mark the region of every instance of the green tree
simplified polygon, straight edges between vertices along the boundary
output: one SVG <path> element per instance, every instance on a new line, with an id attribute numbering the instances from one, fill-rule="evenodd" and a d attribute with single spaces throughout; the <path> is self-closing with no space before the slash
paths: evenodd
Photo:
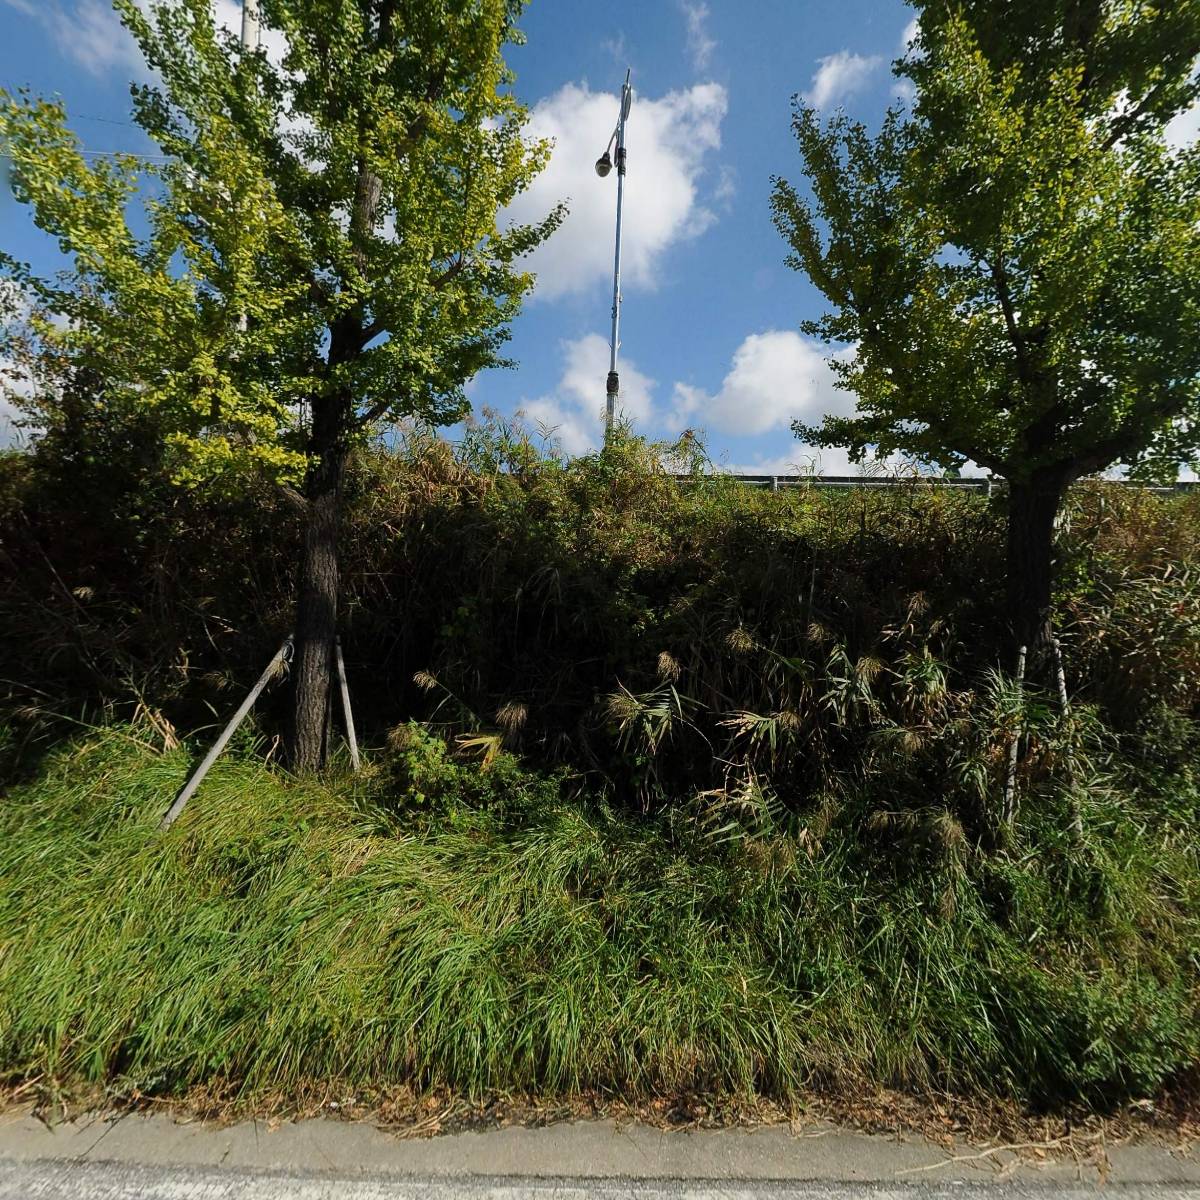
<path id="1" fill-rule="evenodd" d="M 855 346 L 853 360 L 833 359 L 841 384 L 857 397 L 857 413 L 795 432 L 822 445 L 845 445 L 860 459 L 871 446 L 949 468 L 971 459 L 1009 481 L 1008 604 L 1014 644 L 1038 653 L 1049 641 L 1054 524 L 1065 489 L 1076 479 L 1118 463 L 1170 478 L 1200 448 L 1200 152 L 1168 148 L 1164 126 L 1200 95 L 1194 64 L 1200 51 L 1200 2 L 1157 4 L 1136 0 L 982 0 L 964 4 L 917 0 L 920 36 L 896 70 L 917 85 L 913 117 L 892 110 L 877 135 L 840 115 L 824 125 L 816 112 L 797 102 L 793 125 L 811 187 L 811 200 L 779 178 L 771 201 L 776 224 L 791 246 L 788 263 L 808 274 L 832 308 L 806 329 L 830 343 Z"/>
<path id="2" fill-rule="evenodd" d="M 292 761 L 299 770 L 320 766 L 331 683 L 330 661 L 338 616 L 338 527 L 347 457 L 355 442 L 386 422 L 409 416 L 444 424 L 463 414 L 463 384 L 482 368 L 505 362 L 498 353 L 532 277 L 518 263 L 561 219 L 557 209 L 538 225 L 501 228 L 498 215 L 544 166 L 548 147 L 525 138 L 526 111 L 512 94 L 502 51 L 520 37 L 516 24 L 525 0 L 260 0 L 263 29 L 286 48 L 281 59 L 242 50 L 237 39 L 215 26 L 209 0 L 113 0 L 160 82 L 134 89 L 134 118 L 161 150 L 160 166 L 123 155 L 89 162 L 56 103 L 0 93 L 0 126 L 17 196 L 71 257 L 73 269 L 66 279 L 42 280 L 8 257 L 7 271 L 60 320 L 33 322 L 53 360 L 103 380 L 104 402 L 117 410 L 152 412 L 169 447 L 174 478 L 185 484 L 233 483 L 247 471 L 267 472 L 287 488 L 305 522 L 304 552 L 298 569 Z"/>

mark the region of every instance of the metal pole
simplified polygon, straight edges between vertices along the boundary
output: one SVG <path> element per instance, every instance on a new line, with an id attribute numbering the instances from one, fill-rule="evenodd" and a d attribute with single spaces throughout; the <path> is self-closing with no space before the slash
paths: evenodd
<path id="1" fill-rule="evenodd" d="M 259 0 L 243 0 L 241 32 L 241 43 L 243 54 L 253 53 L 258 49 L 260 42 Z M 248 320 L 246 312 L 241 312 L 238 317 L 237 328 L 239 333 L 244 335 L 248 330 Z"/>
<path id="2" fill-rule="evenodd" d="M 1008 750 L 1008 756 L 1002 815 L 1004 826 L 1010 830 L 1014 826 L 1017 805 L 1016 798 L 1016 779 L 1019 751 L 1019 745 L 1023 731 L 1023 713 L 1019 719 Z M 1018 698 L 1023 706 L 1024 700 L 1023 690 L 1027 655 L 1027 647 L 1022 644 L 1019 648 L 1017 669 L 1015 679 Z"/>
<path id="3" fill-rule="evenodd" d="M 260 41 L 259 12 L 259 0 L 243 0 L 241 36 L 242 47 L 244 51 L 253 52 L 258 49 Z"/>
<path id="4" fill-rule="evenodd" d="M 612 433 L 619 387 L 618 362 L 620 309 L 621 301 L 620 280 L 622 241 L 623 190 L 626 168 L 625 125 L 629 110 L 630 92 L 630 72 L 627 68 L 626 78 L 622 88 L 620 113 L 616 134 L 617 199 L 614 268 L 613 298 L 611 318 L 610 362 L 606 385 L 606 407 L 605 434 L 606 442 Z"/>
<path id="5" fill-rule="evenodd" d="M 267 684 L 282 666 L 293 644 L 293 636 L 289 635 L 224 729 L 195 772 L 179 793 L 161 821 L 160 828 L 164 830 L 170 827 L 180 814 Z"/>
<path id="6" fill-rule="evenodd" d="M 360 759 L 347 682 L 339 635 L 335 640 L 336 665 L 348 744 L 353 770 L 357 773 L 360 768 Z"/>

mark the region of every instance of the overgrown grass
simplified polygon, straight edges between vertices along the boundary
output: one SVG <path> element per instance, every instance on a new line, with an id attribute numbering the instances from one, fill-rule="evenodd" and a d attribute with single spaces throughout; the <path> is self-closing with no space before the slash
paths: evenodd
<path id="1" fill-rule="evenodd" d="M 887 741 L 887 774 L 903 773 L 905 789 L 959 799 L 945 772 L 961 720 L 984 726 L 981 679 L 1007 658 L 1003 636 L 1004 495 L 963 494 L 914 481 L 899 490 L 759 491 L 699 470 L 681 485 L 664 468 L 704 467 L 694 440 L 674 450 L 618 434 L 601 454 L 565 462 L 503 423 L 474 426 L 457 446 L 417 432 L 392 449 L 358 454 L 348 489 L 342 551 L 344 604 L 339 615 L 349 681 L 366 741 L 415 716 L 456 735 L 494 738 L 532 764 L 566 767 L 628 811 L 660 810 L 718 791 L 748 795 L 759 785 L 797 812 L 879 760 L 871 751 Z M 11 745 L 0 744 L 0 782 L 63 732 L 62 715 L 143 720 L 164 744 L 210 724 L 244 695 L 294 622 L 292 576 L 299 554 L 297 521 L 278 495 L 255 485 L 237 496 L 183 491 L 101 456 L 94 470 L 50 447 L 0 466 L 0 723 L 11 723 Z M 1200 493 L 1174 498 L 1085 484 L 1072 492 L 1064 514 L 1056 620 L 1070 698 L 1123 737 L 1154 726 L 1162 712 L 1200 718 Z M 976 739 L 971 770 L 995 792 L 1012 726 L 1001 724 L 998 737 Z M 283 728 L 287 689 L 270 689 L 255 708 L 266 732 Z M 104 442 L 117 455 L 123 431 Z"/>
<path id="2" fill-rule="evenodd" d="M 189 766 L 177 741 L 231 709 L 289 628 L 297 528 L 277 496 L 181 494 L 156 475 L 43 450 L 0 471 L 0 731 L 0 959 L 0 1074 L 174 1092 L 222 1080 L 253 1095 L 317 1084 L 448 1086 L 466 1092 L 608 1090 L 629 1097 L 692 1089 L 789 1097 L 806 1088 L 890 1084 L 1054 1103 L 1149 1094 L 1198 1062 L 1200 957 L 1200 495 L 1172 499 L 1096 486 L 1074 490 L 1064 513 L 1056 610 L 1069 704 L 1043 669 L 1020 688 L 998 670 L 1004 502 L 922 485 L 889 491 L 760 493 L 706 473 L 695 442 L 674 449 L 696 473 L 680 485 L 664 469 L 666 449 L 618 435 L 601 455 L 565 462 L 504 425 L 475 426 L 457 448 L 422 435 L 356 460 L 346 518 L 344 631 L 350 684 L 374 761 L 366 776 L 300 783 L 242 751 L 224 759 L 178 825 L 162 837 L 155 825 Z M 97 712 L 133 721 L 64 747 L 60 740 Z M 279 727 L 281 688 L 255 708 L 265 739 Z M 1010 777 L 1020 803 L 1015 829 L 1001 818 Z"/>
<path id="3" fill-rule="evenodd" d="M 485 771 L 460 763 L 415 728 L 364 778 L 300 783 L 245 755 L 222 761 L 174 829 L 161 836 L 156 822 L 189 766 L 182 751 L 162 756 L 119 729 L 98 734 L 49 758 L 38 778 L 8 795 L 0 814 L 0 1070 L 12 1079 L 40 1075 L 59 1086 L 118 1081 L 146 1092 L 171 1093 L 222 1079 L 252 1094 L 333 1081 L 353 1086 L 444 1085 L 463 1091 L 600 1089 L 630 1096 L 698 1089 L 789 1097 L 813 1085 L 849 1090 L 870 1082 L 1057 1102 L 1107 1103 L 1152 1092 L 1197 1061 L 1200 870 L 1192 831 L 1198 798 L 1177 775 L 1170 795 L 1115 790 L 1088 797 L 1083 847 L 1070 843 L 1059 814 L 1026 807 L 1020 842 L 1037 850 L 982 854 L 965 843 L 945 816 L 890 826 L 850 792 L 800 822 L 732 821 L 718 838 L 700 816 L 680 808 L 656 821 L 636 820 L 585 801 L 562 799 L 561 779 L 527 774 L 503 753 Z"/>

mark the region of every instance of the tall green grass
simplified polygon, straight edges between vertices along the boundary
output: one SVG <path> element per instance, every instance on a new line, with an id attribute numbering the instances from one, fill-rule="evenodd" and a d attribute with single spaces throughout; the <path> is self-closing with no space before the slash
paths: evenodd
<path id="1" fill-rule="evenodd" d="M 1055 1102 L 1145 1095 L 1196 1062 L 1200 868 L 1182 814 L 1195 811 L 1195 795 L 1165 803 L 1114 793 L 1089 800 L 1086 846 L 1069 845 L 1056 814 L 1029 814 L 1022 842 L 1038 851 L 981 856 L 943 833 L 868 828 L 851 795 L 802 825 L 749 825 L 722 839 L 682 810 L 651 824 L 561 796 L 557 779 L 527 775 L 503 754 L 486 772 L 452 763 L 438 744 L 411 733 L 408 750 L 366 777 L 301 783 L 246 756 L 222 760 L 177 825 L 160 835 L 156 821 L 189 767 L 184 752 L 162 756 L 115 729 L 58 752 L 0 805 L 0 1072 L 13 1079 L 42 1074 L 60 1086 L 121 1080 L 146 1092 L 175 1093 L 220 1079 L 253 1094 L 314 1084 L 449 1086 L 466 1092 L 607 1090 L 630 1096 L 698 1089 L 788 1097 L 815 1085 L 845 1089 L 876 1083 Z"/>

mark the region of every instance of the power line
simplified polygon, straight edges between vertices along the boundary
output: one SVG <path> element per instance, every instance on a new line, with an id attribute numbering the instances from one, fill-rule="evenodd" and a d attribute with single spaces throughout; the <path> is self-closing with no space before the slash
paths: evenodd
<path id="1" fill-rule="evenodd" d="M 84 156 L 97 157 L 111 157 L 120 156 L 147 161 L 169 161 L 174 156 L 149 154 L 120 150 L 97 150 L 79 149 L 79 153 Z"/>
<path id="2" fill-rule="evenodd" d="M 80 114 L 73 114 L 71 119 L 78 120 L 84 120 L 122 126 L 130 128 L 142 128 L 131 121 Z"/>
<path id="3" fill-rule="evenodd" d="M 120 150 L 93 150 L 81 149 L 79 153 L 91 157 L 110 157 L 116 155 L 121 155 L 145 161 L 169 161 L 172 156 L 168 155 Z M 72 120 L 81 120 L 107 124 L 130 129 L 141 129 L 142 127 L 133 122 L 85 114 L 73 114 Z"/>

